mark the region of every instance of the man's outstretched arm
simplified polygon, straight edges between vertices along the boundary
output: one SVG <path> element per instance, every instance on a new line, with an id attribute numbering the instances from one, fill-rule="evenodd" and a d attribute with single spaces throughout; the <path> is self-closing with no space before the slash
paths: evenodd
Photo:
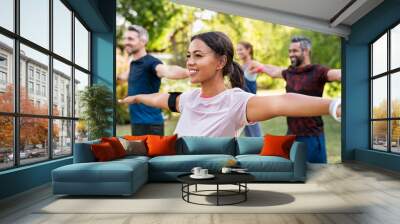
<path id="1" fill-rule="evenodd" d="M 265 73 L 271 77 L 274 78 L 283 78 L 282 75 L 282 71 L 286 69 L 285 68 L 273 65 L 267 64 L 263 64 L 259 62 L 253 60 L 249 67 L 251 73 Z"/>
<path id="2" fill-rule="evenodd" d="M 337 103 L 338 100 L 333 100 L 325 99 L 318 97 L 308 96 L 300 94 L 292 93 L 285 93 L 287 94 L 272 96 L 254 96 L 250 98 L 247 104 L 247 118 L 249 122 L 254 122 L 267 120 L 278 116 L 301 117 L 305 117 L 326 115 L 331 113 L 332 116 L 341 117 L 341 109 L 340 104 Z"/>
<path id="3" fill-rule="evenodd" d="M 327 74 L 328 80 L 329 81 L 339 81 L 340 83 L 341 79 L 341 69 L 330 69 Z"/>
<path id="4" fill-rule="evenodd" d="M 168 105 L 168 102 L 170 95 L 169 93 L 155 93 L 151 94 L 140 94 L 126 97 L 123 99 L 118 100 L 118 103 L 137 104 L 142 103 L 148 106 L 149 106 L 162 109 L 170 109 Z M 176 104 L 175 102 L 176 111 L 179 112 L 179 106 L 178 108 L 180 96 L 178 95 L 176 98 Z"/>
<path id="5" fill-rule="evenodd" d="M 168 65 L 160 64 L 156 66 L 156 68 L 157 76 L 161 78 L 174 79 L 184 79 L 189 77 L 189 73 L 188 69 L 175 65 Z"/>

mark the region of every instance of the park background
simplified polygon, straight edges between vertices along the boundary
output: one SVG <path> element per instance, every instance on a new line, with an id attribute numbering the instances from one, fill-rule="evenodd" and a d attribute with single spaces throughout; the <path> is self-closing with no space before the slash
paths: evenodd
<path id="1" fill-rule="evenodd" d="M 150 39 L 147 45 L 147 51 L 167 64 L 174 64 L 185 67 L 186 53 L 190 41 L 190 37 L 195 34 L 208 31 L 222 31 L 230 37 L 234 45 L 243 40 L 252 43 L 254 48 L 254 59 L 261 62 L 285 67 L 289 66 L 288 49 L 291 37 L 300 35 L 310 38 L 312 42 L 312 51 L 311 59 L 313 64 L 321 64 L 331 68 L 341 68 L 341 51 L 340 38 L 336 36 L 274 24 L 252 19 L 205 10 L 173 3 L 168 0 L 151 1 L 145 0 L 119 0 L 117 8 L 117 76 L 129 68 L 129 57 L 123 50 L 123 33 L 127 26 L 134 24 L 140 25 L 148 30 Z M 340 123 L 336 122 L 329 116 L 323 116 L 329 163 L 341 163 L 341 132 Z M 280 94 L 285 92 L 285 81 L 281 79 L 273 79 L 264 74 L 258 76 L 257 81 L 258 90 L 257 95 L 265 95 Z M 287 130 L 286 117 L 278 117 L 267 121 L 261 122 L 263 134 L 285 135 Z M 124 105 L 117 105 L 117 136 L 131 134 L 128 106 Z M 189 80 L 171 80 L 163 79 L 160 92 L 183 91 L 197 87 L 190 84 Z M 163 111 L 165 119 L 165 135 L 172 135 L 180 114 Z M 329 98 L 340 97 L 341 93 L 341 83 L 333 82 L 325 85 L 323 97 Z M 122 98 L 127 95 L 127 83 L 117 82 L 117 99 Z"/>

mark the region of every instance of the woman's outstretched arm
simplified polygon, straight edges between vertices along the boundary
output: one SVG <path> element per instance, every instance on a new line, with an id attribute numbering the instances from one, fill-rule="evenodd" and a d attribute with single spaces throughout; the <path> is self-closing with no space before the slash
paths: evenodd
<path id="1" fill-rule="evenodd" d="M 249 99 L 246 112 L 248 121 L 251 122 L 262 121 L 270 119 L 274 117 L 281 116 L 300 117 L 304 117 L 326 115 L 330 114 L 329 110 L 332 100 L 292 93 L 282 94 L 284 95 L 270 96 L 255 96 Z M 339 117 L 341 116 L 340 105 L 336 112 L 336 116 Z"/>
<path id="2" fill-rule="evenodd" d="M 162 109 L 169 109 L 168 105 L 168 101 L 170 94 L 166 93 L 155 93 L 151 94 L 140 94 L 132 96 L 129 96 L 123 99 L 117 101 L 120 103 L 126 103 L 131 104 L 142 103 L 148 106 L 154 107 Z M 176 99 L 176 109 L 179 113 L 179 106 L 178 108 L 179 102 L 179 97 L 180 99 L 179 95 Z"/>

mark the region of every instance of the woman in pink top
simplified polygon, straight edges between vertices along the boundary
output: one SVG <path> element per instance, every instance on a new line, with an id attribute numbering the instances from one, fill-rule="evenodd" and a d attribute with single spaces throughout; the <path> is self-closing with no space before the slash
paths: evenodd
<path id="1" fill-rule="evenodd" d="M 298 94 L 288 93 L 276 96 L 257 96 L 239 89 L 243 86 L 243 72 L 239 64 L 233 61 L 234 49 L 231 40 L 222 32 L 207 32 L 193 36 L 187 53 L 187 68 L 190 74 L 190 82 L 201 84 L 201 89 L 196 89 L 184 92 L 176 98 L 175 110 L 181 113 L 175 132 L 179 136 L 209 136 L 218 137 L 227 136 L 231 137 L 238 136 L 245 125 L 251 123 L 270 119 L 277 116 L 297 116 L 301 117 L 331 114 L 334 118 L 340 117 L 340 101 L 335 101 Z M 168 102 L 170 93 L 155 93 L 130 96 L 118 101 L 122 103 L 141 103 L 158 108 L 169 109 Z M 227 88 L 224 79 L 226 75 L 229 79 L 232 88 Z"/>

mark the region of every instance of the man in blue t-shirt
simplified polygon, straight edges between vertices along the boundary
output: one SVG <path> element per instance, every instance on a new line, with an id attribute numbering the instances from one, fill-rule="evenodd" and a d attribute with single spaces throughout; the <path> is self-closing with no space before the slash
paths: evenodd
<path id="1" fill-rule="evenodd" d="M 129 70 L 117 77 L 121 80 L 128 81 L 128 95 L 147 94 L 159 92 L 161 82 L 161 78 L 176 79 L 183 79 L 189 76 L 188 70 L 178 66 L 172 65 L 165 65 L 158 59 L 146 53 L 146 44 L 148 41 L 148 33 L 143 27 L 136 25 L 128 26 L 128 30 L 124 33 L 124 43 L 126 52 L 133 57 L 132 59 Z M 149 134 L 164 135 L 164 122 L 161 111 L 160 109 L 147 106 L 143 104 L 129 104 L 132 132 L 133 135 L 144 135 Z"/>

